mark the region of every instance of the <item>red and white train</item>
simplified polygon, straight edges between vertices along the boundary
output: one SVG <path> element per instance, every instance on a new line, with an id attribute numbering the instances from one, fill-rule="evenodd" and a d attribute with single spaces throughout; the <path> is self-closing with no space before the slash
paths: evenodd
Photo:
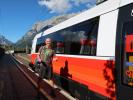
<path id="1" fill-rule="evenodd" d="M 32 46 L 31 57 L 31 61 L 34 65 L 39 47 L 43 44 L 45 39 L 49 37 L 53 40 L 53 46 L 56 53 L 57 61 L 53 61 L 53 67 L 55 82 L 61 86 L 73 95 L 81 100 L 106 100 L 111 99 L 116 100 L 114 99 L 121 100 L 133 100 L 133 0 L 108 0 L 94 7 L 71 18 L 53 27 L 41 32 L 35 36 Z"/>

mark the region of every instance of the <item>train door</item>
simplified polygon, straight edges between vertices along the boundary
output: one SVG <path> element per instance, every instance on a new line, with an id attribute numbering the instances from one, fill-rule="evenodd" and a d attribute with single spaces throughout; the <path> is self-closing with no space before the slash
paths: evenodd
<path id="1" fill-rule="evenodd" d="M 115 53 L 116 61 L 116 90 L 117 100 L 133 100 L 133 4 L 130 4 L 120 8 L 119 11 L 118 21 L 116 41 L 116 55 Z"/>

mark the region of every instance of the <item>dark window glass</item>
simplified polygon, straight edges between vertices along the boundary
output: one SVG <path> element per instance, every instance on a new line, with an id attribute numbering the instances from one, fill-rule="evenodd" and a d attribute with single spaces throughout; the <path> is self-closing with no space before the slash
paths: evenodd
<path id="1" fill-rule="evenodd" d="M 96 55 L 96 51 L 97 37 L 99 21 L 99 17 L 95 18 L 94 18 L 90 20 L 77 24 L 62 30 L 56 32 L 45 36 L 46 37 L 42 37 L 37 41 L 41 42 L 38 44 L 41 44 L 44 39 L 46 39 L 48 37 L 52 39 L 53 41 L 53 47 L 55 50 L 57 54 L 65 54 L 82 55 Z"/>
<path id="2" fill-rule="evenodd" d="M 37 53 L 39 49 L 42 45 L 43 43 L 41 39 L 44 37 L 40 37 L 42 38 L 38 38 L 37 40 L 35 52 Z"/>
<path id="3" fill-rule="evenodd" d="M 64 37 L 64 43 L 65 49 L 64 53 L 67 54 L 82 55 L 96 55 L 96 46 L 97 38 L 98 28 L 99 22 L 99 18 L 96 18 L 89 20 L 76 25 L 70 27 L 66 29 L 62 30 L 63 31 L 59 33 Z"/>
<path id="4" fill-rule="evenodd" d="M 56 32 L 56 33 L 49 34 L 45 36 L 43 36 L 37 39 L 36 52 L 38 52 L 39 48 L 44 45 L 45 45 L 45 42 L 44 42 L 46 38 L 51 38 L 52 40 L 52 47 L 55 49 L 56 53 L 62 54 L 63 52 L 64 54 L 64 42 L 63 44 L 64 40 L 65 39 L 61 36 L 62 35 L 58 33 L 60 32 Z"/>
<path id="5" fill-rule="evenodd" d="M 122 73 L 122 81 L 125 85 L 132 86 L 133 88 L 133 27 L 132 29 L 133 25 L 133 22 L 126 22 L 128 23 L 124 23 L 123 28 L 123 40 L 122 47 L 123 47 L 122 51 L 123 49 L 122 54 L 123 67 L 122 70 L 123 68 Z"/>

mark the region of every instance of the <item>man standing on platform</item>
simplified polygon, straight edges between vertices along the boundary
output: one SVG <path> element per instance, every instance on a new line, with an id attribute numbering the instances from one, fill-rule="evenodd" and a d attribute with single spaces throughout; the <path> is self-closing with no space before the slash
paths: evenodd
<path id="1" fill-rule="evenodd" d="M 40 66 L 40 77 L 42 78 L 46 77 L 49 81 L 53 81 L 52 80 L 53 73 L 52 62 L 54 54 L 54 50 L 52 48 L 52 40 L 50 38 L 46 38 L 45 43 L 45 45 L 41 47 L 40 48 L 38 53 L 39 53 L 38 57 L 38 61 L 41 63 Z"/>

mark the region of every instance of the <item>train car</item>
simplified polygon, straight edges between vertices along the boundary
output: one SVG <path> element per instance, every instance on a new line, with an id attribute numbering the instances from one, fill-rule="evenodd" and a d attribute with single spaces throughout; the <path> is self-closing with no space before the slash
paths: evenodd
<path id="1" fill-rule="evenodd" d="M 35 37 L 33 41 L 31 55 L 31 61 L 33 65 L 37 56 L 39 47 L 43 44 L 46 38 L 51 38 L 53 41 L 53 47 L 56 53 L 57 61 L 53 61 L 53 65 L 54 77 L 55 82 L 67 91 L 72 95 L 81 100 L 122 100 L 132 100 L 133 98 L 133 57 L 133 0 L 107 0 L 106 1 L 94 7 L 71 18 L 57 25 L 39 33 Z"/>

